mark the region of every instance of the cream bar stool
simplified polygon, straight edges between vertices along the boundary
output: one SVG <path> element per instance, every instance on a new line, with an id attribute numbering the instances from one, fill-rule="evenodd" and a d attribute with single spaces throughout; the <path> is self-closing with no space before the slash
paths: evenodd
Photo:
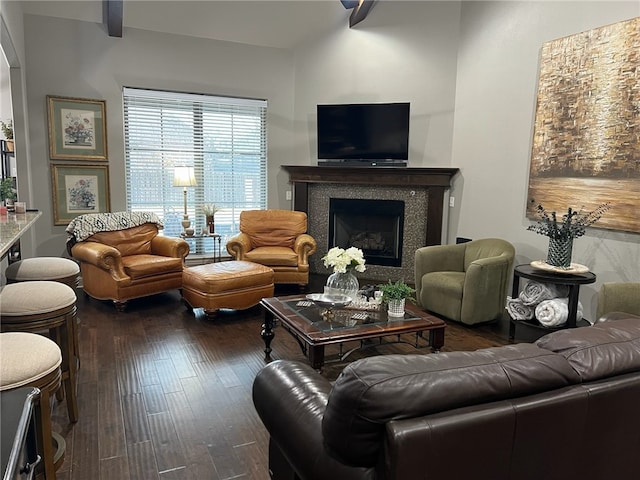
<path id="1" fill-rule="evenodd" d="M 62 283 L 51 281 L 28 281 L 6 285 L 0 292 L 0 331 L 5 332 L 15 332 L 48 333 L 49 338 L 55 341 L 62 351 L 62 382 L 66 399 L 69 420 L 75 423 L 78 419 L 77 392 L 77 377 L 78 359 L 77 346 L 78 333 L 76 311 L 76 294 L 72 288 Z M 62 400 L 61 391 L 58 398 Z"/>
<path id="2" fill-rule="evenodd" d="M 60 348 L 51 340 L 43 336 L 31 333 L 19 332 L 0 333 L 0 391 L 7 391 L 22 387 L 34 387 L 40 389 L 40 397 L 35 406 L 34 415 L 36 428 L 37 450 L 43 461 L 35 468 L 44 472 L 44 479 L 49 480 L 56 480 L 55 472 L 64 459 L 65 442 L 60 435 L 54 434 L 52 430 L 51 409 L 50 401 L 53 393 L 58 390 L 61 384 L 61 367 L 62 357 Z"/>
<path id="3" fill-rule="evenodd" d="M 35 257 L 21 260 L 13 263 L 8 266 L 5 271 L 5 276 L 8 283 L 43 280 L 48 281 L 56 281 L 66 284 L 75 290 L 79 286 L 80 269 L 78 264 L 74 261 L 66 258 L 56 257 Z"/>

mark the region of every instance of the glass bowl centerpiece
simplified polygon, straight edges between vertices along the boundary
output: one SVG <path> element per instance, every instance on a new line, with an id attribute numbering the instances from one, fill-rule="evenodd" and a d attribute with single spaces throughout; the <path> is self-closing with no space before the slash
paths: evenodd
<path id="1" fill-rule="evenodd" d="M 354 300 L 359 289 L 359 282 L 353 271 L 363 273 L 366 269 L 364 256 L 361 249 L 354 247 L 350 247 L 346 249 L 339 247 L 332 247 L 322 259 L 325 267 L 333 268 L 333 273 L 328 277 L 325 288 L 325 293 L 330 294 L 342 294 L 347 296 Z"/>

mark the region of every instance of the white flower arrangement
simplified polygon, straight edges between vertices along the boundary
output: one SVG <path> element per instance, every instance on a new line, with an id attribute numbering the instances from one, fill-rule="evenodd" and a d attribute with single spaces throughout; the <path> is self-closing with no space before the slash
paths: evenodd
<path id="1" fill-rule="evenodd" d="M 354 269 L 358 272 L 363 273 L 366 269 L 364 256 L 362 250 L 355 247 L 351 247 L 345 250 L 345 249 L 338 247 L 332 247 L 322 259 L 325 267 L 333 267 L 334 272 L 345 273 L 350 269 Z"/>

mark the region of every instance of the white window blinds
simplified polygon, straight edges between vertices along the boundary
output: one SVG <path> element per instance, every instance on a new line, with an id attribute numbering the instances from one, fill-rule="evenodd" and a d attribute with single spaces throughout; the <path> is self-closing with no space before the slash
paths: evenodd
<path id="1" fill-rule="evenodd" d="M 197 186 L 187 188 L 187 210 L 193 226 L 199 233 L 205 226 L 205 219 L 201 209 L 202 205 L 212 203 L 220 208 L 215 217 L 216 232 L 225 238 L 237 232 L 239 213 L 244 209 L 266 209 L 266 100 L 246 99 L 139 89 L 125 87 L 123 92 L 127 204 L 131 211 L 153 211 L 165 221 L 164 235 L 176 236 L 180 235 L 183 209 L 183 188 L 173 186 L 174 166 L 194 166 Z M 204 253 L 211 248 L 204 243 L 193 241 L 192 253 Z"/>

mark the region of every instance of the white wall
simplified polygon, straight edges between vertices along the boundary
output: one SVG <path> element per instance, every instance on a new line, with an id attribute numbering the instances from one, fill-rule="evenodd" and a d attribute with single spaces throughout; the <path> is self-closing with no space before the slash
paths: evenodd
<path id="1" fill-rule="evenodd" d="M 101 24 L 33 15 L 25 15 L 27 89 L 31 139 L 33 196 L 31 204 L 45 213 L 36 225 L 39 255 L 61 255 L 66 238 L 63 226 L 53 226 L 50 162 L 48 156 L 46 95 L 55 95 L 106 100 L 111 207 L 112 211 L 125 209 L 125 182 L 122 95 L 122 86 L 160 89 L 268 99 L 268 135 L 269 141 L 268 206 L 279 206 L 279 196 L 284 200 L 285 180 L 278 184 L 277 174 L 281 163 L 290 162 L 292 157 L 291 138 L 293 110 L 293 56 L 289 50 L 259 47 L 125 28 L 122 38 L 109 37 Z"/>
<path id="2" fill-rule="evenodd" d="M 456 199 L 456 207 L 451 211 L 449 237 L 462 236 L 474 238 L 493 236 L 506 238 L 516 246 L 516 263 L 523 263 L 546 258 L 548 238 L 526 230 L 530 222 L 525 217 L 525 210 L 541 45 L 548 41 L 608 24 L 640 16 L 640 2 L 500 2 L 466 2 L 462 9 L 460 47 L 458 59 L 452 165 L 462 170 L 455 179 L 452 194 Z M 573 261 L 589 266 L 597 276 L 597 283 L 582 287 L 580 296 L 585 308 L 585 316 L 590 319 L 595 309 L 595 294 L 603 281 L 640 281 L 640 235 L 590 228 L 588 234 L 574 241 Z"/>
<path id="3" fill-rule="evenodd" d="M 451 162 L 452 133 L 455 95 L 456 64 L 460 6 L 458 2 L 442 2 L 386 1 L 375 4 L 365 21 L 350 29 L 345 26 L 295 50 L 295 164 L 317 165 L 316 105 L 320 103 L 406 102 L 411 102 L 409 167 L 449 166 Z"/>

